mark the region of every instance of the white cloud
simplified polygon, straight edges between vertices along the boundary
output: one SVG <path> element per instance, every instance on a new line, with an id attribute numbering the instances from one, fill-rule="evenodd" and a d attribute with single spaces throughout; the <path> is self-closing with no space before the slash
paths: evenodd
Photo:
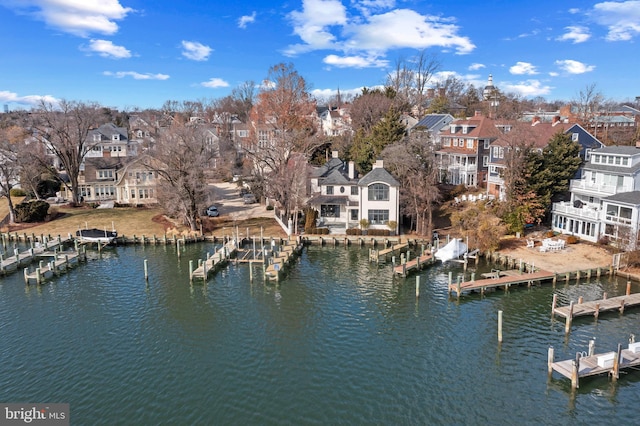
<path id="1" fill-rule="evenodd" d="M 538 73 L 535 66 L 530 63 L 518 61 L 515 65 L 510 67 L 509 70 L 510 73 L 516 75 L 534 75 Z"/>
<path id="2" fill-rule="evenodd" d="M 20 96 L 16 93 L 7 91 L 0 91 L 0 103 L 15 103 L 19 104 L 32 106 L 36 106 L 42 101 L 52 104 L 56 104 L 60 101 L 54 97 L 50 95 L 30 95 Z"/>
<path id="3" fill-rule="evenodd" d="M 166 80 L 170 78 L 170 76 L 165 74 L 140 73 L 132 71 L 123 71 L 115 72 L 105 71 L 102 75 L 109 76 L 118 78 L 131 77 L 137 80 Z"/>
<path id="4" fill-rule="evenodd" d="M 290 46 L 287 51 L 291 55 L 298 53 L 320 49 L 333 48 L 336 41 L 334 35 L 330 32 L 328 27 L 335 26 L 343 26 L 347 24 L 346 9 L 339 0 L 303 0 L 303 11 L 294 11 L 289 14 L 289 19 L 293 22 L 294 33 L 301 38 L 304 44 Z"/>
<path id="5" fill-rule="evenodd" d="M 571 41 L 575 44 L 584 42 L 588 40 L 591 36 L 589 32 L 588 28 L 577 26 L 569 26 L 565 28 L 567 32 L 561 36 L 556 39 L 562 41 Z"/>
<path id="6" fill-rule="evenodd" d="M 345 46 L 350 49 L 355 48 L 372 51 L 380 51 L 384 52 L 390 49 L 401 48 L 407 48 L 424 49 L 432 47 L 454 48 L 458 54 L 470 53 L 476 46 L 466 37 L 457 36 L 458 27 L 447 22 L 447 20 L 432 16 L 423 16 L 412 10 L 404 9 L 398 9 L 387 13 L 370 17 L 368 23 L 356 26 L 353 30 L 353 37 L 345 42 Z"/>
<path id="7" fill-rule="evenodd" d="M 315 89 L 311 90 L 311 93 L 315 99 L 326 100 L 330 99 L 338 94 L 338 90 L 334 88 L 335 89 Z M 362 94 L 363 87 L 356 88 L 348 89 L 340 88 L 339 91 L 341 96 L 346 98 L 351 97 L 355 97 Z M 380 89 L 384 89 L 384 86 L 380 85 L 381 86 L 370 86 L 366 88 L 370 89 L 374 89 L 378 88 Z"/>
<path id="8" fill-rule="evenodd" d="M 608 27 L 609 32 L 605 38 L 609 41 L 627 41 L 640 34 L 640 0 L 630 0 L 621 2 L 607 1 L 595 4 L 593 9 L 587 13 L 594 21 L 601 25 Z"/>
<path id="9" fill-rule="evenodd" d="M 388 60 L 380 60 L 376 58 L 370 58 L 359 56 L 343 56 L 341 57 L 333 54 L 325 57 L 323 60 L 324 63 L 341 68 L 357 68 L 384 67 L 388 65 Z"/>
<path id="10" fill-rule="evenodd" d="M 208 81 L 200 83 L 201 86 L 209 88 L 214 88 L 229 87 L 229 83 L 220 78 L 212 78 Z"/>
<path id="11" fill-rule="evenodd" d="M 88 48 L 83 48 L 83 50 L 99 53 L 98 54 L 103 57 L 112 58 L 116 59 L 129 58 L 132 56 L 130 51 L 124 47 L 115 45 L 111 41 L 96 39 L 91 39 Z"/>
<path id="12" fill-rule="evenodd" d="M 558 60 L 554 63 L 563 71 L 570 74 L 581 74 L 595 70 L 595 66 L 585 64 L 581 62 L 573 60 Z"/>
<path id="13" fill-rule="evenodd" d="M 182 43 L 183 50 L 182 55 L 189 59 L 197 61 L 203 61 L 207 60 L 212 50 L 209 46 L 204 45 L 198 42 L 188 41 L 183 40 Z"/>
<path id="14" fill-rule="evenodd" d="M 559 76 L 559 73 L 557 72 L 549 72 L 548 74 L 550 75 L 548 76 L 555 77 Z"/>
<path id="15" fill-rule="evenodd" d="M 468 70 L 473 71 L 479 70 L 480 69 L 485 68 L 487 67 L 483 64 L 479 63 L 472 63 L 468 68 Z"/>
<path id="16" fill-rule="evenodd" d="M 245 15 L 238 19 L 238 27 L 243 29 L 246 28 L 247 24 L 254 23 L 255 21 L 256 16 L 256 12 L 254 10 L 251 15 Z"/>
<path id="17" fill-rule="evenodd" d="M 533 79 L 513 84 L 506 83 L 501 86 L 501 89 L 507 92 L 512 92 L 527 97 L 531 97 L 548 95 L 554 87 L 544 85 L 538 80 Z"/>
<path id="18" fill-rule="evenodd" d="M 362 67 L 362 58 L 380 58 L 392 49 L 425 49 L 435 47 L 455 50 L 459 55 L 471 52 L 476 47 L 468 38 L 458 35 L 459 27 L 453 24 L 451 18 L 423 15 L 408 9 L 395 9 L 380 13 L 376 13 L 383 9 L 388 9 L 395 6 L 395 0 L 367 0 L 356 3 L 356 8 L 348 15 L 345 7 L 339 0 L 303 0 L 303 7 L 301 11 L 295 11 L 289 14 L 294 33 L 300 37 L 301 43 L 288 46 L 284 53 L 291 56 L 302 53 L 318 50 L 332 50 L 344 53 L 326 56 L 335 62 L 341 55 L 344 59 L 339 62 L 348 67 L 347 59 L 361 58 L 353 61 L 353 66 Z M 386 66 L 387 60 L 378 60 L 380 66 Z M 358 9 L 362 14 L 357 14 Z"/>
<path id="19" fill-rule="evenodd" d="M 118 26 L 115 22 L 123 19 L 134 10 L 121 5 L 119 0 L 8 0 L 5 4 L 21 13 L 25 13 L 45 22 L 49 26 L 68 33 L 87 38 L 91 33 L 98 33 L 110 35 L 117 32 Z"/>
<path id="20" fill-rule="evenodd" d="M 580 9 L 576 8 L 572 8 L 567 11 L 571 14 L 577 14 L 581 12 Z"/>

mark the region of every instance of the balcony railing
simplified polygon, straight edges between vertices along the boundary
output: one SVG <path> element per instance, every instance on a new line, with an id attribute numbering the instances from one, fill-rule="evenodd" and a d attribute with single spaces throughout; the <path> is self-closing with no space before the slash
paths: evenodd
<path id="1" fill-rule="evenodd" d="M 597 220 L 600 218 L 601 210 L 596 206 L 590 206 L 586 205 L 580 208 L 574 207 L 571 203 L 565 202 L 559 202 L 557 203 L 553 203 L 552 208 L 552 212 L 557 213 L 564 214 L 585 219 Z"/>
<path id="2" fill-rule="evenodd" d="M 570 180 L 570 191 L 574 191 L 578 190 L 587 191 L 593 193 L 612 195 L 619 193 L 629 192 L 633 191 L 633 188 L 628 186 L 619 186 L 613 185 L 597 184 L 583 179 L 577 180 Z"/>

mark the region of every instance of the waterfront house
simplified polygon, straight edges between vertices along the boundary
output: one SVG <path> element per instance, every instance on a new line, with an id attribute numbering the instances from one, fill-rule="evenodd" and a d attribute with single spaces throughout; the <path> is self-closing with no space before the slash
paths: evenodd
<path id="1" fill-rule="evenodd" d="M 368 221 L 370 229 L 389 229 L 388 222 L 399 222 L 399 183 L 383 166 L 382 160 L 377 160 L 371 171 L 361 178 L 356 175 L 354 162 L 344 162 L 338 156 L 338 152 L 334 151 L 331 158 L 322 166 L 312 171 L 310 181 L 311 197 L 307 204 L 319 212 L 317 227 L 329 227 L 331 233 L 344 234 L 348 228 L 356 228 L 360 226 L 360 222 L 363 218 Z"/>
<path id="2" fill-rule="evenodd" d="M 596 242 L 602 239 L 606 239 L 625 249 L 635 249 L 638 245 L 638 234 L 640 219 L 640 148 L 627 146 L 611 146 L 592 150 L 588 156 L 587 162 L 583 166 L 579 178 L 570 181 L 570 201 L 554 203 L 552 207 L 552 229 L 557 232 L 576 236 L 587 241 Z"/>

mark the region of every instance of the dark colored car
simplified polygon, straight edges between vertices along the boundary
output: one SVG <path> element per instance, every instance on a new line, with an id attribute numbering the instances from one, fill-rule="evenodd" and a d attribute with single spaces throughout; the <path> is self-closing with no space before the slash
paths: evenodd
<path id="1" fill-rule="evenodd" d="M 257 200 L 254 194 L 250 193 L 248 193 L 243 195 L 243 200 L 244 204 L 252 204 L 257 202 Z"/>

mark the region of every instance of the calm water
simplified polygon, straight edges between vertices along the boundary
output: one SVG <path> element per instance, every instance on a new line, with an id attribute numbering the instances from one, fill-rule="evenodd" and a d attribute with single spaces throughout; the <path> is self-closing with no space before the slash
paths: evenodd
<path id="1" fill-rule="evenodd" d="M 139 425 L 164 424 L 388 424 L 591 424 L 615 424 L 635 418 L 640 397 L 640 372 L 624 374 L 616 386 L 605 377 L 582 381 L 580 390 L 572 395 L 569 381 L 558 376 L 548 382 L 546 364 L 548 346 L 554 345 L 557 359 L 572 358 L 576 351 L 584 351 L 594 336 L 600 351 L 613 350 L 619 342 L 626 342 L 631 332 L 640 336 L 640 311 L 576 320 L 570 337 L 564 335 L 564 323 L 550 320 L 551 286 L 512 289 L 509 293 L 466 296 L 457 301 L 446 294 L 448 272 L 461 273 L 455 266 L 435 266 L 421 273 L 421 298 L 415 298 L 415 277 L 394 280 L 389 266 L 369 265 L 366 249 L 309 247 L 281 285 L 264 284 L 260 278 L 250 284 L 248 265 L 230 266 L 204 284 L 188 284 L 188 262 L 214 250 L 211 244 L 188 246 L 179 260 L 173 247 L 117 247 L 43 286 L 25 287 L 20 273 L 0 280 L 0 402 L 70 402 L 72 424 Z M 562 304 L 581 295 L 588 299 L 624 293 L 626 283 L 592 281 L 556 287 Z M 504 310 L 504 344 L 497 345 L 496 325 L 497 311 Z M 149 259 L 149 285 L 143 279 L 143 261 Z"/>

